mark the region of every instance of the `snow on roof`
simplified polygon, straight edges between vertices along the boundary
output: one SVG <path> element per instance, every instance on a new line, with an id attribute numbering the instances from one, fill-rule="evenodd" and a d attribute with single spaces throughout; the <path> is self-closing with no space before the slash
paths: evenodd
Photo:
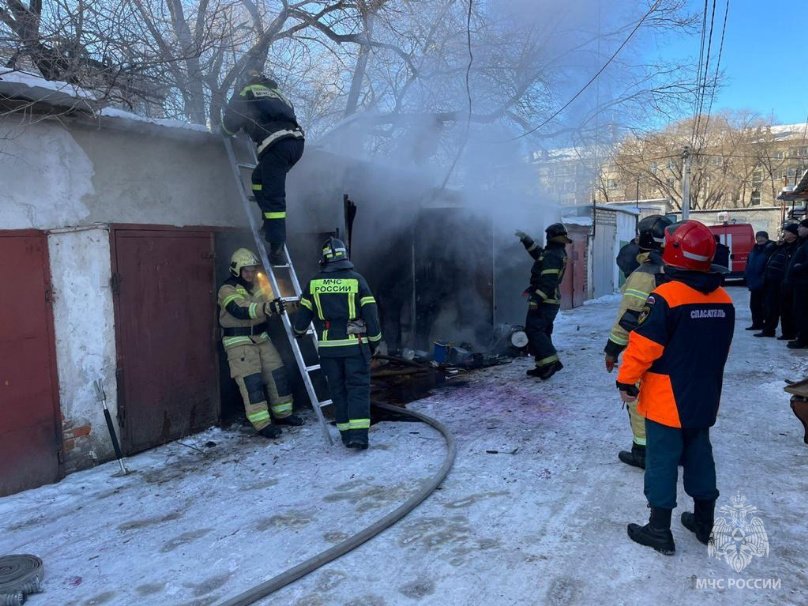
<path id="1" fill-rule="evenodd" d="M 562 217 L 561 222 L 564 224 L 584 226 L 593 226 L 592 217 L 588 216 L 570 216 L 566 217 Z"/>
<path id="2" fill-rule="evenodd" d="M 205 133 L 209 133 L 210 131 L 207 126 L 198 124 L 169 119 L 160 119 L 143 117 L 133 113 L 111 107 L 104 107 L 98 112 L 100 116 L 107 118 L 120 119 L 120 120 L 151 124 L 167 128 L 182 129 Z"/>
<path id="3" fill-rule="evenodd" d="M 109 106 L 102 107 L 103 103 L 94 92 L 68 83 L 57 81 L 49 81 L 37 75 L 20 71 L 0 69 L 0 98 L 19 99 L 44 103 L 58 108 L 88 112 L 103 118 L 102 123 L 109 119 L 118 125 L 131 127 L 147 125 L 204 133 L 210 132 L 207 126 L 189 123 L 177 120 L 149 118 Z"/>
<path id="4" fill-rule="evenodd" d="M 54 80 L 47 80 L 43 77 L 28 73 L 4 68 L 0 68 L 0 97 L 25 99 L 31 101 L 40 101 L 61 107 L 79 108 L 87 110 L 92 109 L 92 104 L 97 101 L 96 95 L 91 91 L 67 83 Z"/>

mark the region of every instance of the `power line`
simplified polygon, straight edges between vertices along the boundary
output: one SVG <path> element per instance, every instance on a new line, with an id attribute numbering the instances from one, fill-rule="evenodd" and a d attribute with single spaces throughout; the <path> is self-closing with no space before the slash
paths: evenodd
<path id="1" fill-rule="evenodd" d="M 692 147 L 694 144 L 698 123 L 700 100 L 703 91 L 701 87 L 703 62 L 704 58 L 705 39 L 706 33 L 706 22 L 708 6 L 708 0 L 705 0 L 702 21 L 700 45 L 696 83 L 696 96 L 694 104 L 694 121 L 690 141 Z"/>
<path id="2" fill-rule="evenodd" d="M 579 97 L 600 75 L 618 55 L 631 39 L 643 23 L 654 11 L 662 0 L 657 0 L 643 16 L 627 37 L 605 63 L 583 87 L 568 101 L 548 118 L 532 129 L 507 140 L 513 141 L 529 135 L 535 132 L 547 124 L 555 118 Z"/>
<path id="3" fill-rule="evenodd" d="M 716 62 L 715 73 L 713 80 L 711 91 L 710 101 L 705 119 L 704 132 L 706 138 L 712 107 L 717 89 L 720 65 L 722 56 L 725 33 L 728 18 L 729 4 L 730 0 L 726 0 L 724 16 L 720 43 L 718 57 Z"/>
<path id="4" fill-rule="evenodd" d="M 700 88 L 700 99 L 696 119 L 692 144 L 695 145 L 698 135 L 699 128 L 701 124 L 701 118 L 703 110 L 706 91 L 709 74 L 710 57 L 712 44 L 714 24 L 716 8 L 716 0 L 713 0 L 711 13 L 709 35 L 707 43 L 707 50 L 704 63 L 704 71 L 702 80 L 698 84 Z M 702 139 L 706 134 L 706 127 L 705 127 Z M 712 90 L 712 96 L 714 96 L 714 87 Z M 705 8 L 705 19 L 706 17 L 706 6 Z"/>
<path id="5" fill-rule="evenodd" d="M 470 75 L 474 59 L 472 48 L 471 31 L 471 23 L 473 7 L 473 0 L 468 0 L 468 6 L 466 18 L 467 49 L 469 58 L 466 69 L 465 78 L 465 85 L 468 102 L 468 106 L 466 126 L 464 138 L 456 154 L 438 191 L 444 190 L 455 168 L 467 145 L 470 133 L 472 113 L 472 98 L 470 84 Z"/>

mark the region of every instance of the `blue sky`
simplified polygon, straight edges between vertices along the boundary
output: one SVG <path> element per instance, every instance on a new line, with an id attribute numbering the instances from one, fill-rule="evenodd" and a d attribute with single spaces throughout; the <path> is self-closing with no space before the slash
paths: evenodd
<path id="1" fill-rule="evenodd" d="M 805 71 L 808 64 L 808 43 L 805 38 L 805 25 L 808 21 L 808 0 L 730 0 L 729 13 L 720 66 L 725 76 L 724 88 L 719 91 L 713 104 L 713 111 L 724 109 L 749 109 L 767 118 L 773 114 L 777 123 L 792 123 L 805 122 L 808 117 L 808 85 L 805 80 Z M 697 64 L 701 38 L 697 35 L 666 40 L 662 52 L 671 57 L 692 57 Z M 726 0 L 717 0 L 710 73 L 717 55 Z M 703 15 L 704 0 L 689 0 L 691 11 Z M 708 11 L 712 6 L 712 0 L 708 1 Z"/>

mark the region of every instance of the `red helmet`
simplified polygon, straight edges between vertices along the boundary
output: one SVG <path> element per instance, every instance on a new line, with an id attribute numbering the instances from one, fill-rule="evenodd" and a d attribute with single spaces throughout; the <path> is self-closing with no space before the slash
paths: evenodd
<path id="1" fill-rule="evenodd" d="M 716 248 L 716 243 L 713 233 L 699 221 L 688 220 L 671 225 L 665 229 L 665 243 L 662 258 L 665 264 L 675 268 L 705 272 L 709 272 Z"/>

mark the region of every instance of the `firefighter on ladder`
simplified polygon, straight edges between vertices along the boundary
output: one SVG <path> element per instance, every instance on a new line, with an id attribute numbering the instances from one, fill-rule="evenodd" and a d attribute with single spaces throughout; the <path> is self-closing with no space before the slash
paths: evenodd
<path id="1" fill-rule="evenodd" d="M 295 335 L 302 338 L 313 319 L 319 341 L 319 354 L 321 367 L 327 379 L 331 398 L 335 405 L 336 421 L 344 446 L 361 450 L 368 448 L 368 431 L 370 424 L 370 359 L 382 339 L 376 302 L 363 276 L 354 271 L 344 243 L 337 238 L 329 238 L 323 245 L 320 263 L 322 269 L 307 285 L 303 291 L 294 326 Z"/>
<path id="2" fill-rule="evenodd" d="M 225 110 L 222 122 L 223 131 L 233 137 L 240 129 L 244 129 L 257 146 L 258 164 L 252 175 L 252 191 L 262 212 L 264 238 L 270 244 L 269 258 L 272 265 L 282 265 L 285 261 L 283 250 L 286 240 L 286 175 L 302 156 L 304 149 L 304 133 L 297 120 L 293 105 L 278 89 L 278 84 L 256 70 L 248 70 L 247 81 L 229 101 Z"/>
<path id="3" fill-rule="evenodd" d="M 231 276 L 218 290 L 219 320 L 223 336 L 222 341 L 227 356 L 232 378 L 236 381 L 244 403 L 247 418 L 260 435 L 271 439 L 279 436 L 282 432 L 277 425 L 300 426 L 304 421 L 293 413 L 293 398 L 289 381 L 279 353 L 270 341 L 267 331 L 267 319 L 285 312 L 283 299 L 270 300 L 256 283 L 260 261 L 251 251 L 242 248 L 235 251 L 231 257 L 230 270 Z M 267 395 L 270 403 L 267 407 Z"/>

